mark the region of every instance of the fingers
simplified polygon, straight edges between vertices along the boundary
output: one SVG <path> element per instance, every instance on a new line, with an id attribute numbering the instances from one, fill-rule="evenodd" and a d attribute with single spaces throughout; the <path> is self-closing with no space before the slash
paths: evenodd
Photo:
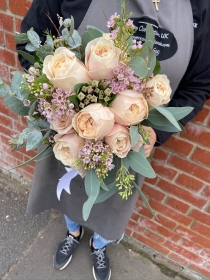
<path id="1" fill-rule="evenodd" d="M 146 156 L 147 157 L 149 157 L 154 147 L 155 142 L 156 144 L 157 137 L 155 131 L 150 127 L 144 127 L 146 126 L 142 127 L 147 131 L 151 132 L 150 133 L 150 137 L 149 141 L 150 143 L 149 145 L 145 145 L 144 148 Z"/>

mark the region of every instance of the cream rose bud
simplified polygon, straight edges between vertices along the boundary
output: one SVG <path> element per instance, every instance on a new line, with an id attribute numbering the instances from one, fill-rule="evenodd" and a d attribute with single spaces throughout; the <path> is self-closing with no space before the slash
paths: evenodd
<path id="1" fill-rule="evenodd" d="M 73 128 L 72 125 L 72 120 L 73 116 L 64 115 L 59 118 L 60 117 L 54 117 L 56 118 L 52 121 L 50 121 L 50 128 L 58 132 L 58 134 L 67 134 L 71 132 Z"/>
<path id="2" fill-rule="evenodd" d="M 84 139 L 78 136 L 74 133 L 69 133 L 71 134 L 61 135 L 58 134 L 54 136 L 55 144 L 53 148 L 53 152 L 54 152 L 56 158 L 61 161 L 64 165 L 71 167 L 71 168 L 82 172 L 81 167 L 82 166 L 75 166 L 76 162 L 78 159 L 79 151 L 82 147 L 84 144 Z"/>
<path id="3" fill-rule="evenodd" d="M 91 104 L 87 106 L 79 112 L 73 117 L 72 123 L 74 128 L 80 136 L 86 139 L 95 139 L 93 140 L 101 139 L 105 136 L 110 132 L 114 125 L 114 116 L 112 112 L 110 111 L 108 107 L 104 107 L 104 106 L 98 103 L 94 104 Z"/>
<path id="4" fill-rule="evenodd" d="M 88 72 L 85 66 L 76 58 L 75 54 L 68 49 L 64 47 L 60 47 L 55 50 L 54 55 L 49 55 L 44 59 L 43 66 L 43 72 L 54 86 L 58 88 L 67 89 L 73 89 L 76 84 L 79 83 L 85 83 L 89 81 L 90 79 Z"/>
<path id="5" fill-rule="evenodd" d="M 132 90 L 127 90 L 117 95 L 113 102 L 111 104 L 110 110 L 112 111 L 115 117 L 115 122 L 122 125 L 129 126 L 134 125 L 139 123 L 143 120 L 148 117 L 148 105 L 146 100 L 143 95 Z"/>
<path id="6" fill-rule="evenodd" d="M 110 39 L 104 37 L 100 37 L 93 40 L 88 43 L 86 47 L 85 54 L 85 64 L 87 67 L 89 72 L 88 72 L 91 78 L 94 79 L 98 80 L 103 79 L 111 79 L 113 74 L 113 68 L 117 67 L 119 63 L 119 57 L 121 52 L 119 48 L 115 47 L 113 43 Z"/>
<path id="7" fill-rule="evenodd" d="M 114 126 L 109 134 L 105 137 L 105 141 L 110 147 L 113 151 L 119 158 L 123 158 L 126 157 L 131 148 L 131 142 L 130 138 L 129 129 L 124 126 L 118 124 L 114 124 Z"/>
<path id="8" fill-rule="evenodd" d="M 147 87 L 153 87 L 153 90 L 152 97 L 150 97 L 147 101 L 150 105 L 161 106 L 159 105 L 167 104 L 170 100 L 170 96 L 172 91 L 170 86 L 170 82 L 166 75 L 162 75 L 160 74 L 153 77 L 153 78 L 147 81 L 146 86 Z"/>

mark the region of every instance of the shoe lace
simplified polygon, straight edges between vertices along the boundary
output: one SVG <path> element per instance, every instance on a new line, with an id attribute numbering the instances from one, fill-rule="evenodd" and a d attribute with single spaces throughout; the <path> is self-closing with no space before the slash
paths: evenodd
<path id="1" fill-rule="evenodd" d="M 103 249 L 98 249 L 93 252 L 92 255 L 96 255 L 97 260 L 97 264 L 98 264 L 97 268 L 104 268 L 106 267 L 105 258 L 105 253 L 104 255 L 105 248 L 101 248 Z"/>
<path id="2" fill-rule="evenodd" d="M 60 251 L 62 253 L 66 255 L 67 255 L 67 254 L 73 243 L 74 242 L 78 243 L 79 245 L 79 243 L 76 239 L 75 240 L 73 236 L 70 235 L 68 236 L 64 239 L 65 242 Z"/>

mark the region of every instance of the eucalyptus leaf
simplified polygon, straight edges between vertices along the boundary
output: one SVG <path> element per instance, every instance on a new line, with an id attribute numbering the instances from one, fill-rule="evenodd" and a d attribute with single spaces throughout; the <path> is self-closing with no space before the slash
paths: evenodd
<path id="1" fill-rule="evenodd" d="M 159 74 L 160 74 L 162 69 L 161 68 L 160 62 L 156 59 L 156 63 L 155 67 L 153 71 L 154 76 L 158 75 Z"/>
<path id="2" fill-rule="evenodd" d="M 170 126 L 171 122 L 162 114 L 154 108 L 155 109 L 153 109 L 149 111 L 148 120 L 153 124 L 157 126 Z"/>
<path id="3" fill-rule="evenodd" d="M 146 29 L 146 41 L 151 49 L 153 48 L 154 44 L 155 37 L 153 28 L 151 24 L 147 24 Z"/>
<path id="4" fill-rule="evenodd" d="M 69 34 L 71 37 L 74 31 L 75 25 L 73 16 L 71 16 L 71 22 Z"/>
<path id="5" fill-rule="evenodd" d="M 29 52 L 32 52 L 36 51 L 37 48 L 31 43 L 29 43 L 25 46 L 25 50 Z"/>
<path id="6" fill-rule="evenodd" d="M 32 116 L 36 108 L 37 104 L 37 99 L 33 101 L 30 107 L 28 114 L 29 117 L 33 117 Z"/>
<path id="7" fill-rule="evenodd" d="M 115 194 L 118 190 L 116 186 L 115 187 L 116 182 L 115 182 L 111 183 L 111 184 L 107 186 L 109 190 L 108 191 L 102 190 L 100 190 L 99 194 L 94 204 L 100 203 L 103 202 Z"/>
<path id="8" fill-rule="evenodd" d="M 30 29 L 31 30 L 27 31 L 27 35 L 29 40 L 31 43 L 35 48 L 39 48 L 39 47 L 41 43 L 40 37 L 39 36 L 34 30 Z"/>
<path id="9" fill-rule="evenodd" d="M 26 33 L 23 33 L 15 35 L 14 40 L 17 44 L 26 44 L 28 41 L 28 37 Z"/>
<path id="10" fill-rule="evenodd" d="M 16 92 L 17 96 L 22 100 L 26 99 L 25 98 L 25 95 L 23 96 L 22 97 L 20 88 L 22 84 L 22 83 L 26 85 L 26 82 L 24 78 L 23 77 L 22 73 L 18 71 L 14 71 L 16 72 L 13 72 L 13 75 L 11 83 L 11 90 L 12 92 Z"/>
<path id="11" fill-rule="evenodd" d="M 136 152 L 130 151 L 127 156 L 128 158 L 130 167 L 136 172 L 146 177 L 151 178 L 155 178 L 156 176 L 156 175 L 153 169 L 148 161 L 140 152 Z"/>
<path id="12" fill-rule="evenodd" d="M 122 164 L 125 168 L 129 169 L 130 165 L 129 164 L 129 160 L 127 156 L 124 158 L 122 158 Z"/>
<path id="13" fill-rule="evenodd" d="M 62 31 L 62 38 L 67 41 L 69 37 L 69 32 L 68 28 L 64 28 Z"/>
<path id="14" fill-rule="evenodd" d="M 160 131 L 173 132 L 178 132 L 182 129 L 180 128 L 178 129 L 175 127 L 170 123 L 170 125 L 168 126 L 162 126 L 164 125 L 158 126 L 152 123 L 148 120 L 144 120 L 141 124 L 145 126 L 151 127 Z"/>
<path id="15" fill-rule="evenodd" d="M 86 192 L 88 196 L 88 200 L 84 203 L 82 213 L 83 211 L 83 219 L 86 221 L 88 218 L 90 214 L 90 212 L 99 194 L 100 188 L 100 181 L 98 177 L 93 169 L 92 169 L 88 171 L 86 176 L 85 179 L 85 186 Z"/>
<path id="16" fill-rule="evenodd" d="M 82 56 L 80 52 L 77 51 L 72 49 L 71 51 L 75 54 L 77 59 L 80 61 L 82 60 Z"/>
<path id="17" fill-rule="evenodd" d="M 95 33 L 94 32 L 95 36 L 96 36 L 102 37 L 104 32 L 96 27 L 91 25 L 87 25 L 86 28 L 87 29 L 93 29 Z M 97 38 L 99 37 L 95 37 Z"/>
<path id="18" fill-rule="evenodd" d="M 178 120 L 179 120 L 185 117 L 186 116 L 194 110 L 194 108 L 192 107 L 165 107 L 165 109 L 171 113 L 177 121 Z"/>
<path id="19" fill-rule="evenodd" d="M 86 193 L 89 197 L 90 195 L 90 194 L 94 192 L 94 189 L 96 185 L 98 185 L 100 189 L 100 180 L 97 175 L 94 169 L 90 169 L 92 170 L 88 170 L 85 177 L 85 187 Z"/>
<path id="20" fill-rule="evenodd" d="M 182 123 L 178 121 L 178 123 L 183 133 L 186 133 L 185 127 L 182 125 Z"/>
<path id="21" fill-rule="evenodd" d="M 1 83 L 0 86 L 0 97 L 6 97 L 10 92 L 11 94 L 11 89 L 10 88 L 7 84 L 3 83 Z"/>
<path id="22" fill-rule="evenodd" d="M 49 35 L 47 35 L 46 38 L 46 44 L 51 46 L 52 48 L 53 50 L 54 48 L 54 43 L 52 37 Z"/>
<path id="23" fill-rule="evenodd" d="M 87 45 L 90 41 L 100 37 L 102 37 L 103 33 L 101 31 L 94 27 L 89 27 L 85 32 L 83 32 L 82 37 L 82 41 L 83 51 L 84 54 L 85 50 L 85 49 Z"/>
<path id="24" fill-rule="evenodd" d="M 32 64 L 36 63 L 35 62 L 35 60 L 34 56 L 31 55 L 26 52 L 19 50 L 17 50 L 18 54 L 22 56 L 29 62 Z"/>
<path id="25" fill-rule="evenodd" d="M 78 32 L 79 31 L 74 30 L 73 34 L 70 36 L 69 37 L 67 40 L 68 45 L 73 48 L 77 48 L 77 47 L 81 46 L 82 42 L 82 40 Z"/>
<path id="26" fill-rule="evenodd" d="M 28 125 L 29 125 L 34 128 L 39 129 L 43 129 L 41 130 L 45 129 L 49 129 L 50 125 L 49 122 L 48 122 L 45 120 L 39 119 L 37 120 L 33 118 L 29 119 L 31 120 L 28 119 Z"/>
<path id="27" fill-rule="evenodd" d="M 39 130 L 36 130 L 32 131 L 27 140 L 26 145 L 26 151 L 32 150 L 37 148 L 41 143 L 42 137 L 43 137 L 41 132 Z"/>
<path id="28" fill-rule="evenodd" d="M 36 54 L 40 59 L 44 60 L 46 56 L 52 54 L 52 53 L 54 49 L 51 45 L 48 45 L 46 44 L 40 47 L 36 50 Z"/>
<path id="29" fill-rule="evenodd" d="M 148 68 L 147 80 L 153 73 L 154 69 L 156 65 L 156 56 L 154 52 L 151 48 L 149 48 L 149 53 L 147 66 Z"/>
<path id="30" fill-rule="evenodd" d="M 175 127 L 180 130 L 180 127 L 173 115 L 168 111 L 167 110 L 165 107 L 155 106 L 153 106 L 153 107 L 167 118 L 174 126 Z"/>
<path id="31" fill-rule="evenodd" d="M 129 130 L 131 139 L 131 147 L 134 147 L 138 142 L 139 137 L 138 128 L 137 126 L 131 126 Z"/>
<path id="32" fill-rule="evenodd" d="M 15 113 L 22 116 L 26 116 L 28 115 L 29 107 L 24 106 L 23 102 L 19 99 L 10 93 L 10 94 L 5 97 L 4 101 L 5 105 Z"/>
<path id="33" fill-rule="evenodd" d="M 9 171 L 14 169 L 19 168 L 28 164 L 32 162 L 42 155 L 49 149 L 50 145 L 48 146 L 42 151 L 35 156 L 29 160 L 20 165 L 17 166 L 12 168 L 13 169 L 9 169 Z"/>
<path id="34" fill-rule="evenodd" d="M 106 184 L 105 183 L 101 183 L 100 187 L 104 190 L 106 191 L 110 191 L 109 190 Z"/>
<path id="35" fill-rule="evenodd" d="M 143 58 L 144 59 L 148 58 L 149 54 L 149 46 L 150 46 L 149 42 L 145 42 L 143 45 L 139 56 Z"/>
<path id="36" fill-rule="evenodd" d="M 135 58 L 129 61 L 128 66 L 132 68 L 133 69 L 135 74 L 139 77 L 143 78 L 147 76 L 148 72 L 148 69 L 146 64 L 143 58 L 141 57 L 135 57 Z"/>
<path id="37" fill-rule="evenodd" d="M 145 196 L 139 187 L 134 181 L 133 183 L 138 193 L 142 199 L 148 209 L 154 217 L 158 220 L 157 216 L 156 215 L 152 209 L 150 205 Z"/>

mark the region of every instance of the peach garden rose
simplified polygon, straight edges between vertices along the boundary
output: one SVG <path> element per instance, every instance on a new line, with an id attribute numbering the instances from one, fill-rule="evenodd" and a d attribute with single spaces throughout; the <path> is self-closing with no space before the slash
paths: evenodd
<path id="1" fill-rule="evenodd" d="M 170 86 L 170 82 L 167 77 L 166 75 L 160 74 L 153 77 L 153 78 L 147 81 L 146 86 L 147 87 L 153 87 L 153 90 L 152 97 L 150 97 L 147 101 L 150 105 L 161 106 L 159 105 L 167 104 L 170 100 L 170 96 L 172 91 Z"/>
<path id="2" fill-rule="evenodd" d="M 97 104 L 91 104 L 87 106 L 79 112 L 73 117 L 72 123 L 74 128 L 81 137 L 88 139 L 92 139 L 96 140 L 101 139 L 105 136 L 110 132 L 114 125 L 114 116 L 113 114 L 108 107 L 105 107 L 99 103 L 95 103 Z"/>
<path id="3" fill-rule="evenodd" d="M 76 84 L 79 83 L 84 83 L 89 81 L 90 79 L 86 67 L 76 58 L 75 54 L 68 49 L 64 47 L 60 47 L 55 50 L 54 55 L 49 55 L 44 59 L 43 66 L 43 72 L 54 86 L 58 88 L 67 89 L 73 89 Z"/>
<path id="4" fill-rule="evenodd" d="M 148 107 L 147 102 L 143 95 L 143 94 L 138 93 L 133 90 L 124 90 L 126 91 L 119 93 L 111 104 L 110 109 L 113 113 L 115 117 L 115 122 L 122 125 L 128 126 L 135 125 L 139 123 L 143 120 L 148 117 Z"/>
<path id="5" fill-rule="evenodd" d="M 91 78 L 94 79 L 98 80 L 103 79 L 111 79 L 112 75 L 113 68 L 117 67 L 119 63 L 119 57 L 121 52 L 119 48 L 115 47 L 112 41 L 107 38 L 103 37 L 101 37 L 93 40 L 88 43 L 86 47 L 85 54 L 85 64 L 87 67 L 89 72 L 88 72 Z"/>
<path id="6" fill-rule="evenodd" d="M 130 130 L 126 127 L 118 124 L 115 124 L 110 133 L 105 137 L 105 141 L 110 147 L 113 151 L 119 158 L 123 158 L 126 157 L 131 148 L 131 143 L 129 131 Z"/>
<path id="7" fill-rule="evenodd" d="M 50 121 L 50 128 L 59 133 L 57 134 L 67 134 L 71 132 L 73 127 L 72 126 L 72 120 L 73 116 L 64 114 L 60 117 L 54 117 L 56 118 L 52 121 Z"/>
<path id="8" fill-rule="evenodd" d="M 53 151 L 56 158 L 62 162 L 65 166 L 69 166 L 73 169 L 78 170 L 80 174 L 84 176 L 84 171 L 82 167 L 83 166 L 77 166 L 75 165 L 78 159 L 79 151 L 82 147 L 84 144 L 84 139 L 74 133 L 72 133 L 63 135 L 58 134 L 54 136 L 55 144 L 53 148 Z"/>

